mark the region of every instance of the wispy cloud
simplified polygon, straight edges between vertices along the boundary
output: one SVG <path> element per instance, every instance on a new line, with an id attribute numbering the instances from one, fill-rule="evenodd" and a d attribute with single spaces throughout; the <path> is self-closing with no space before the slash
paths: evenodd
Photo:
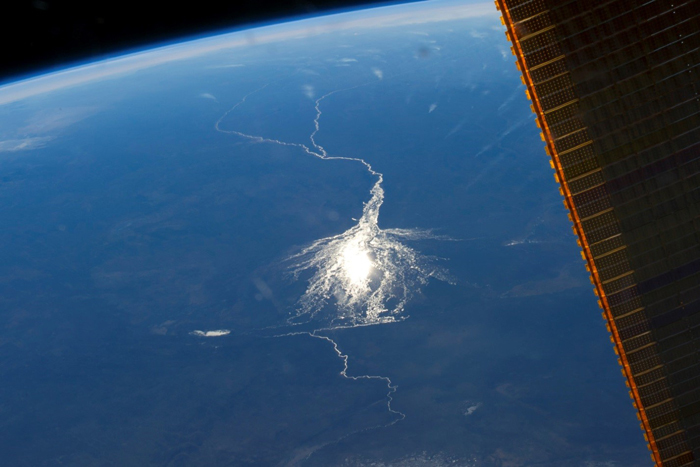
<path id="1" fill-rule="evenodd" d="M 36 149 L 44 147 L 49 141 L 53 139 L 52 137 L 29 137 L 29 138 L 5 140 L 0 142 L 0 152 L 13 152 Z"/>
<path id="2" fill-rule="evenodd" d="M 43 108 L 25 120 L 11 121 L 3 127 L 0 137 L 0 152 L 13 152 L 37 149 L 45 147 L 60 134 L 62 130 L 96 113 L 97 109 L 93 107 L 75 107 L 71 108 Z"/>
<path id="3" fill-rule="evenodd" d="M 517 129 L 531 121 L 535 119 L 537 117 L 533 114 L 531 114 L 527 116 L 527 117 L 520 120 L 513 124 L 504 131 L 502 133 L 500 136 L 502 138 L 510 134 Z"/>
<path id="4" fill-rule="evenodd" d="M 23 135 L 41 135 L 63 129 L 95 114 L 98 110 L 97 108 L 84 106 L 85 107 L 59 108 L 45 108 L 35 114 L 26 121 L 25 125 L 17 129 L 17 133 Z"/>
<path id="5" fill-rule="evenodd" d="M 304 84 L 306 85 L 302 85 L 302 91 L 305 96 L 310 99 L 314 99 L 315 95 L 315 90 L 314 86 L 309 84 Z"/>
<path id="6" fill-rule="evenodd" d="M 566 290 L 582 287 L 586 284 L 580 279 L 578 275 L 572 273 L 573 266 L 568 264 L 558 272 L 557 276 L 541 280 L 529 281 L 516 285 L 506 292 L 501 295 L 501 298 L 509 298 L 535 296 L 556 293 Z"/>
<path id="7" fill-rule="evenodd" d="M 518 86 L 514 92 L 512 92 L 510 96 L 504 100 L 504 102 L 498 107 L 497 112 L 500 113 L 520 95 L 524 92 L 525 87 L 523 85 L 519 86 Z"/>
<path id="8" fill-rule="evenodd" d="M 461 130 L 465 123 L 466 123 L 467 119 L 462 119 L 450 130 L 445 137 L 446 138 L 447 138 L 455 134 Z"/>

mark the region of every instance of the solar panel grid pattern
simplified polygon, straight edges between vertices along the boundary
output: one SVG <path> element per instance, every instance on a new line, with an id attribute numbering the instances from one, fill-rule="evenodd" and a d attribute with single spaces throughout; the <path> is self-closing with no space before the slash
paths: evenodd
<path id="1" fill-rule="evenodd" d="M 700 465 L 700 0 L 604 0 L 593 2 L 570 0 L 496 0 L 530 97 L 559 182 L 577 234 L 617 352 L 655 462 L 665 466 Z"/>

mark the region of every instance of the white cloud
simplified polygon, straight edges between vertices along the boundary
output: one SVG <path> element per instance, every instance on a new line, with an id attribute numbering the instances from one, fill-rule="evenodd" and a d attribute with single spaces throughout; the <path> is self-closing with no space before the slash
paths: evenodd
<path id="1" fill-rule="evenodd" d="M 465 409 L 463 413 L 463 415 L 468 416 L 472 415 L 477 409 L 481 407 L 481 403 L 474 403 L 476 404 L 471 404 L 467 407 Z"/>
<path id="2" fill-rule="evenodd" d="M 201 93 L 199 96 L 199 97 L 212 100 L 217 101 L 216 97 L 210 93 Z"/>
<path id="3" fill-rule="evenodd" d="M 383 79 L 383 71 L 380 69 L 375 67 L 371 69 L 373 73 L 379 80 Z"/>
<path id="4" fill-rule="evenodd" d="M 225 329 L 221 330 L 215 330 L 207 331 L 195 330 L 190 333 L 192 335 L 200 337 L 217 337 L 224 336 L 230 334 L 230 330 L 226 330 Z"/>
<path id="5" fill-rule="evenodd" d="M 427 112 L 432 113 L 437 107 L 437 103 L 434 103 L 429 106 L 429 111 Z"/>

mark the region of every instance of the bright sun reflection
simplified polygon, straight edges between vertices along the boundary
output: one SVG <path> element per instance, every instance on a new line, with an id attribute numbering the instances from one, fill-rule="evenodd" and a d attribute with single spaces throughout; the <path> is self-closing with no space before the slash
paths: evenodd
<path id="1" fill-rule="evenodd" d="M 371 260 L 368 255 L 368 252 L 359 245 L 355 244 L 350 244 L 343 250 L 342 257 L 342 267 L 345 274 L 352 284 L 356 285 L 360 285 L 365 283 L 369 277 L 373 265 Z"/>
<path id="2" fill-rule="evenodd" d="M 445 271 L 434 264 L 434 258 L 422 255 L 402 242 L 437 238 L 429 232 L 416 229 L 381 229 L 378 225 L 378 214 L 383 201 L 384 192 L 381 186 L 381 175 L 371 191 L 372 197 L 364 206 L 363 215 L 355 226 L 338 235 L 318 240 L 290 258 L 292 272 L 297 279 L 304 271 L 312 271 L 306 291 L 299 301 L 299 308 L 291 320 L 295 322 L 318 321 L 334 326 L 378 324 L 400 320 L 406 303 L 412 295 L 431 278 L 449 281 Z"/>

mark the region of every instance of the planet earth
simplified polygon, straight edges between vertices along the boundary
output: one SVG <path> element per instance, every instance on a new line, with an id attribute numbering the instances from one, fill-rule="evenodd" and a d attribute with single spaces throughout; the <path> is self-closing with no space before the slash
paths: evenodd
<path id="1" fill-rule="evenodd" d="M 343 12 L 191 38 L 5 83 L 0 89 L 0 445 L 3 466 L 144 466 L 148 465 L 273 466 L 640 466 L 652 464 L 533 117 L 494 3 L 435 1 Z"/>

